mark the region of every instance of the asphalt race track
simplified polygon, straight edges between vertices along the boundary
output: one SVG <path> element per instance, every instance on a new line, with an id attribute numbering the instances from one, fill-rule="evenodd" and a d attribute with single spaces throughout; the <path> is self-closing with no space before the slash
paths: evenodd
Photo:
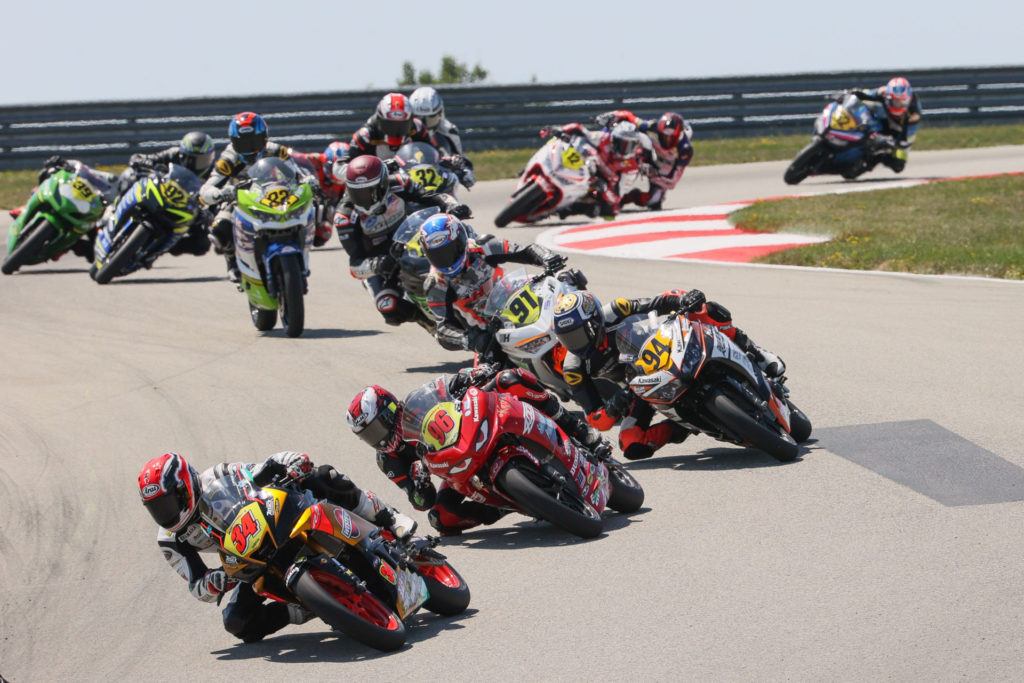
<path id="1" fill-rule="evenodd" d="M 738 326 L 786 360 L 792 396 L 816 425 L 814 437 L 796 461 L 782 466 L 765 455 L 697 437 L 629 466 L 646 490 L 646 506 L 634 515 L 607 514 L 605 535 L 583 542 L 548 525 L 517 516 L 446 542 L 444 550 L 472 587 L 472 605 L 460 618 L 414 615 L 406 648 L 387 656 L 329 632 L 319 620 L 286 629 L 258 644 L 243 645 L 223 630 L 219 608 L 195 601 L 155 547 L 155 527 L 139 502 L 135 479 L 145 460 L 173 449 L 201 468 L 223 461 L 260 460 L 280 449 L 304 450 L 411 513 L 402 493 L 378 471 L 371 452 L 350 433 L 343 417 L 351 397 L 367 383 L 381 383 L 400 395 L 470 359 L 441 349 L 417 326 L 384 326 L 336 243 L 312 254 L 305 334 L 297 339 L 253 329 L 243 295 L 226 281 L 221 257 L 163 257 L 154 268 L 99 287 L 88 278 L 86 261 L 71 256 L 0 279 L 0 503 L 0 676 L 14 682 L 54 680 L 790 680 L 1019 680 L 1024 654 L 1024 363 L 1024 283 L 662 261 L 633 261 L 572 255 L 599 297 L 650 295 L 673 286 L 699 288 L 731 309 Z M 781 179 L 786 162 L 690 169 L 666 209 L 791 194 Z M 914 152 L 904 177 L 944 177 L 1024 170 L 1022 147 L 953 152 Z M 489 231 L 513 184 L 481 183 L 467 194 L 478 230 Z M 533 240 L 549 224 L 496 231 L 518 243 Z M 881 187 L 901 177 L 880 168 L 857 183 Z M 835 189 L 843 180 L 805 180 L 799 191 Z"/>

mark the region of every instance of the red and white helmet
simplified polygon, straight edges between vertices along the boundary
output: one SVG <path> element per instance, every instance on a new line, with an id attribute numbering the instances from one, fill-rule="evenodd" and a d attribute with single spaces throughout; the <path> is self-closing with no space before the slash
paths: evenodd
<path id="1" fill-rule="evenodd" d="M 667 112 L 659 118 L 656 128 L 659 143 L 663 149 L 674 149 L 679 143 L 681 139 L 692 137 L 692 128 L 679 113 L 673 112 Z"/>
<path id="2" fill-rule="evenodd" d="M 195 515 L 202 492 L 201 484 L 198 472 L 179 455 L 174 453 L 166 453 L 147 462 L 139 474 L 138 483 L 142 502 L 159 526 L 171 532 L 177 532 L 184 528 Z"/>
<path id="3" fill-rule="evenodd" d="M 347 411 L 347 422 L 354 433 L 363 441 L 377 450 L 393 453 L 402 445 L 401 430 L 402 404 L 392 393 L 377 385 L 372 385 L 367 387 L 354 397 Z"/>
<path id="4" fill-rule="evenodd" d="M 390 180 L 385 166 L 378 157 L 371 155 L 360 155 L 348 163 L 344 175 L 347 195 L 357 210 L 366 215 L 374 215 L 382 213 L 386 208 L 386 202 Z M 332 175 L 338 175 L 338 171 L 332 171 Z M 339 166 L 341 162 L 335 162 L 335 167 Z"/>
<path id="5" fill-rule="evenodd" d="M 884 101 L 886 110 L 890 117 L 899 118 L 905 115 L 913 97 L 912 87 L 907 79 L 903 77 L 894 77 L 889 81 L 885 87 Z"/>
<path id="6" fill-rule="evenodd" d="M 376 115 L 377 123 L 385 137 L 387 145 L 393 149 L 397 149 L 409 136 L 412 130 L 413 121 L 412 111 L 407 97 L 400 93 L 390 93 L 382 98 L 377 106 Z"/>

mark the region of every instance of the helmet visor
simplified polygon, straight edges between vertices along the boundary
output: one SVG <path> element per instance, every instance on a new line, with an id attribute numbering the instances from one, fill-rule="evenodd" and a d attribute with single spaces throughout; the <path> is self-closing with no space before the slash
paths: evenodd
<path id="1" fill-rule="evenodd" d="M 388 446 L 394 435 L 394 424 L 384 418 L 382 414 L 378 414 L 373 420 L 366 424 L 364 428 L 357 433 L 358 438 L 376 449 L 383 449 Z"/>
<path id="2" fill-rule="evenodd" d="M 612 148 L 615 154 L 624 157 L 631 155 L 636 148 L 637 141 L 633 138 L 619 137 L 612 137 Z"/>
<path id="3" fill-rule="evenodd" d="M 180 491 L 166 494 L 144 502 L 145 507 L 149 510 L 152 516 L 158 525 L 165 529 L 172 530 L 177 523 L 185 508 L 185 503 L 181 499 Z"/>
<path id="4" fill-rule="evenodd" d="M 352 202 L 358 207 L 365 211 L 369 211 L 382 200 L 386 189 L 384 182 L 380 182 L 366 186 L 354 188 L 349 185 L 348 192 Z"/>
<path id="5" fill-rule="evenodd" d="M 577 355 L 581 355 L 588 351 L 592 344 L 592 339 L 588 330 L 588 326 L 585 325 L 568 331 L 557 331 L 557 338 L 568 351 Z"/>
<path id="6" fill-rule="evenodd" d="M 231 139 L 232 145 L 236 152 L 243 155 L 250 155 L 261 152 L 265 149 L 267 140 L 267 135 L 265 131 L 262 133 L 250 133 L 241 135 Z"/>
<path id="7" fill-rule="evenodd" d="M 443 113 L 439 112 L 439 113 L 423 116 L 422 119 L 425 125 L 428 129 L 433 130 L 437 128 L 440 124 L 443 118 Z"/>
<path id="8" fill-rule="evenodd" d="M 212 151 L 202 154 L 191 154 L 187 156 L 185 166 L 192 170 L 198 175 L 202 175 L 213 164 L 214 158 L 214 152 Z"/>
<path id="9" fill-rule="evenodd" d="M 461 240 L 454 240 L 438 247 L 430 249 L 427 253 L 429 262 L 444 275 L 456 275 L 464 268 L 466 257 L 466 243 Z"/>
<path id="10" fill-rule="evenodd" d="M 386 137 L 403 139 L 409 135 L 411 131 L 412 122 L 410 118 L 397 120 L 385 119 L 381 119 L 380 124 L 381 130 Z"/>

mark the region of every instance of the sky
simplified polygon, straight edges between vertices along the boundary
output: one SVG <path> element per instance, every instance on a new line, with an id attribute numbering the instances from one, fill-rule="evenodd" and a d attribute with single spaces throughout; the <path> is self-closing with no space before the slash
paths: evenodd
<path id="1" fill-rule="evenodd" d="M 199 0 L 72 2 L 68 0 L 13 0 L 4 8 L 5 59 L 0 60 L 0 105 L 346 91 L 397 88 L 404 61 L 437 74 L 442 56 L 449 55 L 471 68 L 478 64 L 489 73 L 487 85 L 507 85 L 870 70 L 988 66 L 1012 66 L 1024 63 L 1021 29 L 1024 24 L 1024 3 L 988 0 L 961 2 L 908 0 L 880 4 L 873 18 L 870 4 L 776 0 L 772 2 L 629 2 L 606 0 L 573 3 L 548 0 L 407 2 L 402 0 L 360 2 L 308 0 L 297 2 Z"/>

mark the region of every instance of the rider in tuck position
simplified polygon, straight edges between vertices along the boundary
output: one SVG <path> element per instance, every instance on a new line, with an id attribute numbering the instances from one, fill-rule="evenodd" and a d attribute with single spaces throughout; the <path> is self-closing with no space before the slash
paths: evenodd
<path id="1" fill-rule="evenodd" d="M 629 299 L 618 298 L 603 307 L 590 291 L 579 291 L 561 295 L 556 303 L 553 325 L 557 338 L 567 350 L 563 363 L 563 376 L 570 389 L 573 400 L 587 412 L 587 421 L 601 431 L 610 430 L 620 417 L 619 445 L 626 459 L 635 460 L 651 457 L 655 451 L 668 443 L 681 443 L 690 433 L 669 419 L 651 427 L 655 411 L 650 404 L 634 396 L 625 388 L 626 376 L 625 365 L 620 361 L 615 336 L 616 329 L 629 316 L 653 311 L 659 315 L 675 312 L 718 328 L 754 360 L 769 377 L 780 377 L 786 367 L 778 356 L 754 344 L 744 332 L 733 325 L 730 312 L 723 305 L 707 300 L 700 290 L 673 290 L 652 298 Z M 618 385 L 617 393 L 606 399 L 602 398 L 595 382 L 600 377 Z"/>
<path id="2" fill-rule="evenodd" d="M 418 451 L 416 443 L 403 440 L 401 421 L 404 405 L 391 393 L 377 384 L 365 388 L 352 399 L 347 416 L 348 423 L 358 437 L 376 450 L 377 464 L 390 480 L 404 490 L 416 510 L 428 510 L 428 518 L 432 526 L 444 536 L 457 535 L 463 530 L 482 524 L 492 524 L 506 514 L 504 510 L 466 499 L 444 482 L 438 491 L 431 481 L 430 474 Z M 532 373 L 523 369 L 501 369 L 496 365 L 487 365 L 464 371 L 445 378 L 448 393 L 458 401 L 471 386 L 512 395 L 549 416 L 571 437 L 600 457 L 610 456 L 611 446 L 581 419 L 569 412 L 543 387 Z"/>
<path id="3" fill-rule="evenodd" d="M 388 529 L 398 538 L 404 538 L 415 531 L 415 521 L 385 504 L 369 491 L 360 489 L 347 477 L 328 465 L 315 468 L 307 455 L 291 450 L 272 455 L 263 463 L 221 463 L 200 473 L 178 454 L 166 453 L 147 462 L 139 474 L 138 484 L 142 502 L 158 525 L 157 542 L 166 560 L 188 584 L 191 595 L 203 602 L 219 602 L 224 594 L 234 590 L 223 613 L 224 628 L 245 642 L 255 642 L 291 623 L 302 624 L 313 615 L 295 604 L 266 603 L 249 584 L 231 581 L 223 568 L 208 569 L 199 553 L 217 553 L 217 542 L 203 529 L 204 521 L 198 510 L 203 490 L 219 478 L 233 471 L 246 470 L 258 487 L 268 485 L 276 476 L 287 476 L 318 497 L 329 500 L 378 525 Z"/>

